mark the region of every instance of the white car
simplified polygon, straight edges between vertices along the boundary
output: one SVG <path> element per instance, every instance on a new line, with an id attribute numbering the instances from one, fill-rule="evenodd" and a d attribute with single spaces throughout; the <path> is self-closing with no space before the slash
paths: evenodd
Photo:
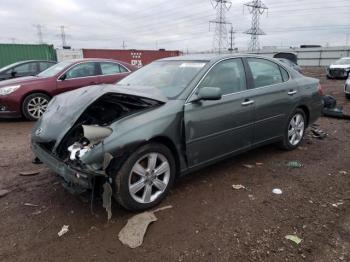
<path id="1" fill-rule="evenodd" d="M 345 83 L 344 90 L 346 98 L 350 99 L 350 75 Z"/>
<path id="2" fill-rule="evenodd" d="M 327 68 L 327 78 L 331 79 L 332 78 L 346 78 L 349 76 L 350 68 L 350 57 L 345 57 L 336 61 L 328 67 Z"/>

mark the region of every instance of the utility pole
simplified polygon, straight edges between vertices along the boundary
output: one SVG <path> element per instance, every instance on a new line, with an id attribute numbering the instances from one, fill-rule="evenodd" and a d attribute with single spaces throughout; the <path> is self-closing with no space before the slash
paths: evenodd
<path id="1" fill-rule="evenodd" d="M 32 25 L 36 28 L 37 31 L 38 41 L 39 44 L 43 44 L 43 35 L 42 30 L 43 26 L 40 24 L 34 24 L 36 25 Z"/>
<path id="2" fill-rule="evenodd" d="M 62 48 L 66 47 L 67 46 L 66 39 L 65 27 L 66 26 L 62 25 L 60 27 L 61 34 L 60 35 L 62 43 Z"/>
<path id="3" fill-rule="evenodd" d="M 268 9 L 266 5 L 260 0 L 252 0 L 252 1 L 245 4 L 243 6 L 247 6 L 249 11 L 252 15 L 252 17 L 251 28 L 246 31 L 245 34 L 247 34 L 251 35 L 251 39 L 249 45 L 249 51 L 256 51 L 260 49 L 258 36 L 261 35 L 265 35 L 265 33 L 261 28 L 260 30 L 259 23 L 260 15 L 261 15 Z"/>
<path id="4" fill-rule="evenodd" d="M 231 4 L 231 0 L 211 0 L 211 3 L 213 7 L 217 11 L 215 20 L 210 20 L 209 23 L 209 32 L 210 30 L 210 26 L 211 24 L 215 24 L 215 28 L 213 40 L 213 48 L 214 52 L 216 51 L 219 53 L 227 49 L 227 43 L 228 45 L 227 36 L 227 30 L 226 25 L 231 25 L 231 23 L 227 22 L 226 19 L 226 15 L 227 11 L 231 8 L 232 2 Z"/>
<path id="5" fill-rule="evenodd" d="M 234 42 L 235 38 L 234 34 L 236 33 L 233 29 L 232 25 L 231 28 L 229 32 L 230 34 L 230 48 L 227 50 L 231 52 L 233 51 Z"/>
<path id="6" fill-rule="evenodd" d="M 126 49 L 126 44 L 124 40 L 123 40 L 122 44 L 122 48 L 125 49 Z"/>

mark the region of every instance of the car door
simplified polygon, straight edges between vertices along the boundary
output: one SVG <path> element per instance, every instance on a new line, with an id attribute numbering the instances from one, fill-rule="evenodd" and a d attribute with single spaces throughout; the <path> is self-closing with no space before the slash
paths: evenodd
<path id="1" fill-rule="evenodd" d="M 253 105 L 249 100 L 249 92 L 247 88 L 245 72 L 241 58 L 235 58 L 222 61 L 213 66 L 199 84 L 194 94 L 190 97 L 189 102 L 185 103 L 184 113 L 186 144 L 186 149 L 190 168 L 192 167 L 215 160 L 240 150 L 249 148 L 252 142 Z M 220 87 L 223 94 L 221 100 L 209 101 L 193 101 L 196 97 L 198 90 L 204 87 Z"/>
<path id="2" fill-rule="evenodd" d="M 246 59 L 252 80 L 250 88 L 253 92 L 251 97 L 255 104 L 254 119 L 254 138 L 253 143 L 256 144 L 267 142 L 283 135 L 285 124 L 296 104 L 297 85 L 290 77 L 287 71 L 278 64 L 266 59 L 260 58 L 248 58 Z"/>
<path id="3" fill-rule="evenodd" d="M 129 70 L 124 67 L 124 66 L 114 62 L 100 62 L 101 76 L 101 82 L 104 83 L 109 84 L 116 83 L 127 75 L 129 74 Z"/>
<path id="4" fill-rule="evenodd" d="M 92 85 L 100 84 L 98 62 L 83 62 L 73 66 L 60 76 L 57 81 L 57 93 L 60 93 L 76 89 L 82 87 Z"/>
<path id="5" fill-rule="evenodd" d="M 37 75 L 37 63 L 35 62 L 28 62 L 14 67 L 11 71 L 11 78 L 14 78 L 28 76 L 33 76 Z"/>

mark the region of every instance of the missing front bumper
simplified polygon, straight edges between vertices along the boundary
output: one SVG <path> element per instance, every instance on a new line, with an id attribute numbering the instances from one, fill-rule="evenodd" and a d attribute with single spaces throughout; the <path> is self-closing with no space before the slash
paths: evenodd
<path id="1" fill-rule="evenodd" d="M 74 169 L 64 163 L 59 159 L 52 155 L 47 151 L 35 143 L 32 143 L 32 149 L 35 155 L 54 172 L 64 179 L 66 186 L 73 188 L 92 189 L 93 185 L 92 181 L 94 176 L 93 174 L 87 173 L 83 171 Z"/>

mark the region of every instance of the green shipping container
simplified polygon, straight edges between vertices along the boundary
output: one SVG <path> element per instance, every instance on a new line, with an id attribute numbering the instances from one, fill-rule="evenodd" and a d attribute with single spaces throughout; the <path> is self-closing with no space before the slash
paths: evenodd
<path id="1" fill-rule="evenodd" d="M 48 60 L 57 61 L 56 57 L 56 53 L 54 49 L 53 45 L 41 44 L 0 44 L 0 68 L 13 63 L 26 60 Z"/>

